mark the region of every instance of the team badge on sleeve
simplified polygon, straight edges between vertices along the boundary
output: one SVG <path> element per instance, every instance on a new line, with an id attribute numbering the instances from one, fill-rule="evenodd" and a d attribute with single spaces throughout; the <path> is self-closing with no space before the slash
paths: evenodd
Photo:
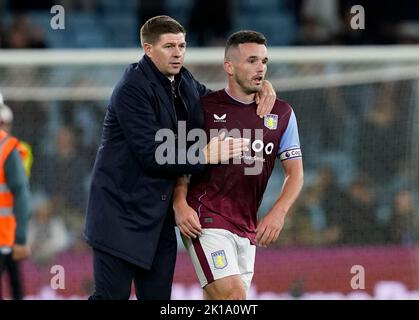
<path id="1" fill-rule="evenodd" d="M 264 117 L 264 126 L 271 130 L 276 130 L 278 125 L 278 115 L 274 114 L 269 114 Z"/>
<path id="2" fill-rule="evenodd" d="M 216 269 L 222 269 L 227 266 L 228 263 L 226 257 L 225 252 L 224 250 L 221 250 L 211 253 L 212 258 L 214 265 Z"/>

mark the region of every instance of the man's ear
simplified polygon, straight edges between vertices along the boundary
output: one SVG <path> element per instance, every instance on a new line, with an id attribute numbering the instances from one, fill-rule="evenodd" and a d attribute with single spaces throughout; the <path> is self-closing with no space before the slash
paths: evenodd
<path id="1" fill-rule="evenodd" d="M 232 61 L 229 61 L 225 60 L 224 63 L 224 69 L 226 73 L 230 76 L 234 75 L 233 74 L 234 68 L 231 62 Z"/>
<path id="2" fill-rule="evenodd" d="M 149 57 L 153 56 L 152 55 L 152 48 L 153 48 L 152 44 L 146 43 L 144 43 L 143 46 L 144 53 Z"/>

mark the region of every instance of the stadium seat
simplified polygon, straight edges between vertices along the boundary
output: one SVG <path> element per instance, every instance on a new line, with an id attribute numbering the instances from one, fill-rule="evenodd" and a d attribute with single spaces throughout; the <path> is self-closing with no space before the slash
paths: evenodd
<path id="1" fill-rule="evenodd" d="M 236 16 L 234 30 L 247 29 L 252 29 L 263 33 L 267 37 L 269 45 L 288 45 L 292 44 L 296 37 L 296 29 L 292 17 L 287 14 L 282 14 L 278 12 L 272 12 L 274 13 L 267 14 L 262 17 L 256 17 L 252 14 L 242 14 Z"/>

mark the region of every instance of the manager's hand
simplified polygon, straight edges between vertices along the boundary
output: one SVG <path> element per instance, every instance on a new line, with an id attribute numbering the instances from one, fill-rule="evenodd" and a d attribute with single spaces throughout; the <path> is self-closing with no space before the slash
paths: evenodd
<path id="1" fill-rule="evenodd" d="M 255 101 L 258 106 L 257 105 L 257 110 L 256 112 L 259 117 L 262 118 L 271 112 L 274 106 L 276 99 L 277 96 L 275 91 L 272 85 L 269 81 L 265 80 L 264 80 L 262 84 L 262 89 L 260 93 L 259 91 L 256 95 Z"/>
<path id="2" fill-rule="evenodd" d="M 212 138 L 203 150 L 205 160 L 207 164 L 215 164 L 223 162 L 240 155 L 245 151 L 248 151 L 249 139 L 241 138 L 229 138 L 225 139 L 225 132 L 222 132 L 219 136 Z"/>

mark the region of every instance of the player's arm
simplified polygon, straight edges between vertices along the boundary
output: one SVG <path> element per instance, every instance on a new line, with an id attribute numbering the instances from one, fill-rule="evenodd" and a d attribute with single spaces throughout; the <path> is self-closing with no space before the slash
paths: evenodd
<path id="1" fill-rule="evenodd" d="M 191 207 L 187 204 L 186 198 L 188 190 L 188 183 L 189 179 L 187 176 L 183 176 L 178 179 L 174 190 L 173 197 L 173 207 L 175 215 L 175 220 L 178 227 L 181 233 L 188 238 L 195 238 L 201 234 L 201 224 L 200 224 L 197 212 Z"/>
<path id="2" fill-rule="evenodd" d="M 285 177 L 283 187 L 279 197 L 270 211 L 258 223 L 256 238 L 257 243 L 262 246 L 267 246 L 277 239 L 283 226 L 285 217 L 291 206 L 297 198 L 303 184 L 303 172 L 302 155 L 300 145 L 297 122 L 295 114 L 290 106 L 290 110 L 287 127 L 281 138 L 278 156 L 281 161 Z"/>
<path id="3" fill-rule="evenodd" d="M 258 224 L 256 238 L 258 245 L 265 247 L 276 241 L 282 229 L 286 215 L 290 208 L 297 198 L 303 186 L 303 163 L 301 158 L 288 160 L 282 162 L 282 164 L 285 176 L 283 187 L 279 197 L 269 212 L 262 218 Z"/>

